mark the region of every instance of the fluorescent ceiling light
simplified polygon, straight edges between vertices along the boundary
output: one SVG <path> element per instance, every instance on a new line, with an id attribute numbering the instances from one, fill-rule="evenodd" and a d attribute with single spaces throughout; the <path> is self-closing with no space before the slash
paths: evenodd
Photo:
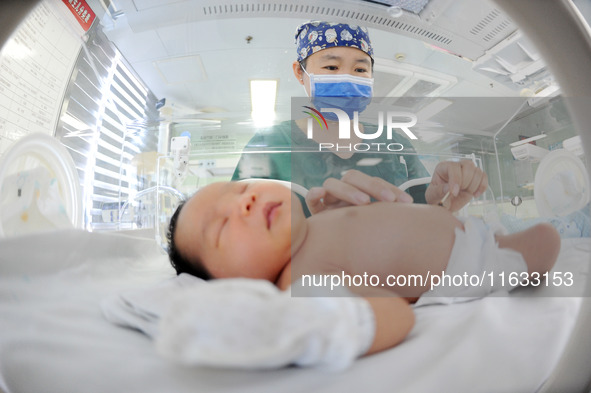
<path id="1" fill-rule="evenodd" d="M 274 112 L 277 92 L 277 80 L 250 80 L 251 99 L 252 111 L 254 113 L 267 113 Z"/>
<path id="2" fill-rule="evenodd" d="M 275 117 L 275 107 L 277 92 L 277 88 L 278 80 L 251 80 L 250 82 L 252 117 L 256 124 L 267 125 L 273 121 Z"/>

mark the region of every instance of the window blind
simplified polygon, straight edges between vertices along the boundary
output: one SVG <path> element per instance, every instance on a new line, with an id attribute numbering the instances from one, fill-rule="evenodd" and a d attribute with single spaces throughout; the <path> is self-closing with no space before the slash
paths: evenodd
<path id="1" fill-rule="evenodd" d="M 100 30 L 100 24 L 96 23 L 89 32 L 88 38 L 79 55 L 66 92 L 55 136 L 69 149 L 77 168 L 84 201 L 85 228 L 91 230 L 101 230 L 122 229 L 119 220 L 119 209 L 141 189 L 150 185 L 136 175 L 132 161 L 138 154 L 157 150 L 158 135 L 129 125 L 136 122 L 154 120 L 159 116 L 155 106 L 157 99 L 132 69 L 121 54 Z M 130 228 L 138 227 L 131 224 Z"/>

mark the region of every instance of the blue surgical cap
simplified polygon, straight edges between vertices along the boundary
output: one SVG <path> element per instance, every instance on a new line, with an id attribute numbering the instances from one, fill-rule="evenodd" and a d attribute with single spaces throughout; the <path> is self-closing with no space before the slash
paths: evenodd
<path id="1" fill-rule="evenodd" d="M 336 23 L 317 21 L 310 21 L 299 26 L 296 32 L 295 39 L 297 47 L 297 60 L 300 62 L 312 54 L 324 49 L 332 47 L 350 47 L 358 49 L 366 53 L 373 59 L 373 53 L 367 29 L 360 26 L 341 23 Z"/>

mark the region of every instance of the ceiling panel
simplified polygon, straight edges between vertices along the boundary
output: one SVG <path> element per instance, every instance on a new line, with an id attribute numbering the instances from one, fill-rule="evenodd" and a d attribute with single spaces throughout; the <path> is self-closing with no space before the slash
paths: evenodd
<path id="1" fill-rule="evenodd" d="M 516 96 L 519 92 L 473 70 L 473 61 L 454 55 L 434 44 L 438 34 L 449 36 L 460 30 L 466 36 L 452 39 L 455 43 L 447 48 L 461 48 L 472 54 L 485 54 L 482 38 L 468 32 L 478 24 L 477 19 L 486 19 L 491 11 L 490 4 L 487 0 L 478 0 L 481 9 L 476 19 L 463 21 L 464 26 L 446 26 L 462 9 L 461 5 L 475 0 L 432 0 L 421 13 L 429 12 L 429 17 L 413 15 L 394 20 L 384 13 L 384 6 L 356 6 L 365 13 L 352 12 L 354 1 L 339 2 L 332 0 L 311 1 L 265 0 L 256 1 L 204 0 L 170 1 L 140 0 L 119 0 L 126 14 L 113 21 L 107 34 L 121 50 L 141 77 L 159 98 L 167 98 L 167 104 L 198 111 L 210 108 L 218 108 L 229 113 L 250 112 L 249 80 L 258 78 L 279 80 L 277 111 L 289 114 L 290 98 L 305 96 L 304 88 L 294 79 L 291 65 L 295 58 L 294 33 L 298 25 L 312 16 L 321 17 L 334 12 L 330 20 L 357 21 L 366 17 L 366 22 L 360 23 L 369 27 L 377 64 L 388 64 L 399 73 L 384 73 L 382 69 L 376 68 L 376 96 L 392 94 L 398 86 L 402 95 L 409 90 L 419 95 L 428 94 L 428 90 L 414 91 L 422 85 L 416 84 L 418 80 L 438 84 L 431 79 L 451 81 L 440 93 L 446 96 Z M 503 18 L 489 16 L 490 22 L 480 27 L 477 33 L 482 34 Z M 413 79 L 401 78 L 409 68 L 421 74 Z"/>
<path id="2" fill-rule="evenodd" d="M 207 78 L 200 56 L 196 55 L 188 56 L 164 59 L 155 61 L 154 65 L 159 72 L 164 82 L 168 84 L 184 84 L 200 82 Z"/>

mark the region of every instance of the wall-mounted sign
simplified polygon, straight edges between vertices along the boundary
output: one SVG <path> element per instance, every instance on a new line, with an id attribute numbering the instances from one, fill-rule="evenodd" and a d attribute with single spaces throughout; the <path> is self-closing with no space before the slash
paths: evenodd
<path id="1" fill-rule="evenodd" d="M 74 15 L 79 23 L 85 31 L 89 30 L 96 17 L 94 12 L 85 0 L 62 0 L 63 2 Z"/>

